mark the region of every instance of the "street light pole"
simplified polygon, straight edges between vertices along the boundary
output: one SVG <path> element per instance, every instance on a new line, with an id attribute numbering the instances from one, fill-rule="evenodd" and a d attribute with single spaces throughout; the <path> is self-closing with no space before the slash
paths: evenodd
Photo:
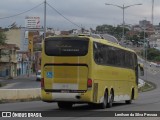
<path id="1" fill-rule="evenodd" d="M 123 6 L 120 6 L 115 4 L 111 4 L 105 3 L 105 5 L 108 5 L 115 6 L 123 10 L 123 27 L 122 40 L 124 40 L 124 28 L 125 24 L 124 15 L 124 10 L 132 6 L 141 5 L 143 4 L 135 4 L 126 6 L 125 7 L 123 3 Z"/>
<path id="2" fill-rule="evenodd" d="M 46 36 L 46 0 L 44 2 L 44 40 Z"/>
<path id="3" fill-rule="evenodd" d="M 124 8 L 125 10 L 124 3 L 122 8 L 123 10 L 123 31 L 122 40 L 124 40 L 124 26 L 125 28 L 124 24 L 125 26 L 124 15 Z"/>
<path id="4" fill-rule="evenodd" d="M 153 24 L 154 20 L 154 0 L 152 0 L 152 19 L 151 17 L 152 21 L 152 26 L 154 23 Z"/>
<path id="5" fill-rule="evenodd" d="M 146 25 L 144 25 L 144 38 L 143 42 L 145 43 L 143 43 L 144 51 L 143 56 L 146 63 L 146 43 L 145 38 L 146 40 L 145 35 L 145 33 Z"/>

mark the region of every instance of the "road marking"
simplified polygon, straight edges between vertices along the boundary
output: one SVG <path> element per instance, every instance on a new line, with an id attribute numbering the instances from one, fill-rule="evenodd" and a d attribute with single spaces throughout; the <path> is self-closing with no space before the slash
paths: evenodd
<path id="1" fill-rule="evenodd" d="M 160 71 L 160 70 L 148 67 L 146 67 L 146 70 L 152 74 L 154 75 L 159 73 Z"/>

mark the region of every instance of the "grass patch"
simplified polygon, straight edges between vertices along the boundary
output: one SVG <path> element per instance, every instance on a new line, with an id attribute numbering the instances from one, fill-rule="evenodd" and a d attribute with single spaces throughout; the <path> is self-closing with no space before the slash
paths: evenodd
<path id="1" fill-rule="evenodd" d="M 3 87 L 8 84 L 6 83 L 0 83 L 0 87 Z"/>
<path id="2" fill-rule="evenodd" d="M 145 92 L 150 91 L 156 88 L 156 84 L 153 83 L 148 81 L 145 81 L 145 85 L 141 87 L 140 87 L 138 91 L 141 92 Z"/>
<path id="3" fill-rule="evenodd" d="M 33 98 L 23 99 L 2 99 L 0 100 L 0 104 L 7 103 L 21 102 L 26 102 L 33 101 L 37 101 L 41 100 L 41 97 L 35 97 L 37 98 Z"/>

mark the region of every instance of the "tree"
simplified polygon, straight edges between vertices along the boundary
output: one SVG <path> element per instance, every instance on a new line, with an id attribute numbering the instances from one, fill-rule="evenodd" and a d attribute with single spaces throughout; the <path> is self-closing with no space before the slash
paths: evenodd
<path id="1" fill-rule="evenodd" d="M 3 32 L 0 32 L 0 45 L 6 44 L 5 43 L 7 39 L 6 36 Z"/>
<path id="2" fill-rule="evenodd" d="M 140 39 L 144 39 L 144 32 L 140 32 Z M 145 31 L 145 38 L 148 38 L 148 35 Z"/>
<path id="3" fill-rule="evenodd" d="M 157 56 L 153 59 L 158 62 L 160 61 L 160 56 Z"/>
<path id="4" fill-rule="evenodd" d="M 151 48 L 147 49 L 147 56 L 148 60 L 155 61 L 160 61 L 160 51 L 154 48 Z"/>
<path id="5" fill-rule="evenodd" d="M 117 39 L 121 39 L 123 31 L 123 28 L 120 26 L 115 27 L 111 25 L 105 25 L 107 24 L 103 25 L 100 25 L 96 27 L 96 31 L 99 33 L 106 33 L 111 35 L 117 38 Z M 124 30 L 125 37 L 126 35 L 126 34 L 129 30 L 130 29 L 126 28 Z"/>

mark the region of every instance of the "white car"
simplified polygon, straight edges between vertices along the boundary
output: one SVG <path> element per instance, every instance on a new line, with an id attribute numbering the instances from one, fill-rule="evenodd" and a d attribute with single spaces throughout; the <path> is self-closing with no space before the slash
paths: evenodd
<path id="1" fill-rule="evenodd" d="M 41 70 L 38 70 L 37 74 L 36 72 L 36 80 L 39 81 L 41 80 Z"/>
<path id="2" fill-rule="evenodd" d="M 156 64 L 156 67 L 160 67 L 160 64 Z"/>

